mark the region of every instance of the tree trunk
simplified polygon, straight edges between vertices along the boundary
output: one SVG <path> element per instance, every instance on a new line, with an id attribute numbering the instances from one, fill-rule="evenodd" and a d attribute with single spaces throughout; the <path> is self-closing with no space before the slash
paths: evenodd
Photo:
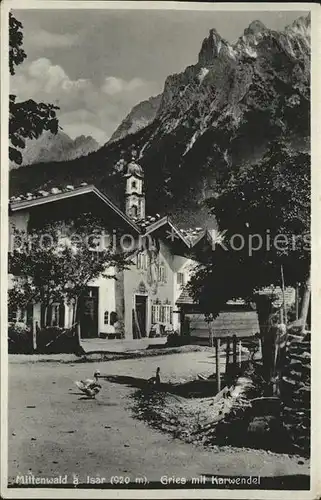
<path id="1" fill-rule="evenodd" d="M 74 319 L 73 324 L 75 325 L 77 337 L 78 345 L 80 348 L 81 344 L 81 335 L 80 322 L 80 318 L 78 304 L 78 297 L 76 297 L 75 300 L 74 307 L 74 311 L 73 315 Z"/>
<path id="2" fill-rule="evenodd" d="M 303 330 L 305 330 L 308 315 L 310 299 L 311 291 L 311 280 L 310 275 L 305 284 L 302 302 L 300 317 L 300 323 L 302 326 Z"/>
<path id="3" fill-rule="evenodd" d="M 48 305 L 45 305 L 44 310 L 44 317 L 43 321 L 44 321 L 43 327 L 46 327 L 47 326 L 48 310 Z"/>
<path id="4" fill-rule="evenodd" d="M 220 366 L 220 338 L 215 338 L 215 354 L 216 372 L 217 392 L 218 393 L 220 392 L 221 388 Z"/>
<path id="5" fill-rule="evenodd" d="M 45 302 L 44 297 L 40 297 L 40 329 L 44 328 L 45 324 Z"/>

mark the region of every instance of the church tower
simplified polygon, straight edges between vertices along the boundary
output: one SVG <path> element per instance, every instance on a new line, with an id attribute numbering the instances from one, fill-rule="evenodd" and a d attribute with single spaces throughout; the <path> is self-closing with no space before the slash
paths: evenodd
<path id="1" fill-rule="evenodd" d="M 126 182 L 125 195 L 125 211 L 127 216 L 133 219 L 145 219 L 145 207 L 144 182 L 144 176 L 142 168 L 136 161 L 136 153 L 134 150 L 132 153 L 132 158 L 131 162 L 127 165 L 127 169 L 125 175 Z"/>

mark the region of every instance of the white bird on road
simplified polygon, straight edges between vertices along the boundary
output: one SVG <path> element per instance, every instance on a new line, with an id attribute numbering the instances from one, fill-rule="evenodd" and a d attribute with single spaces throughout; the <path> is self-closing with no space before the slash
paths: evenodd
<path id="1" fill-rule="evenodd" d="M 96 394 L 100 393 L 101 386 L 98 382 L 98 379 L 100 375 L 100 371 L 96 370 L 94 373 L 94 379 L 88 379 L 80 381 L 75 381 L 75 385 L 84 393 L 89 397 L 91 398 L 95 398 Z"/>

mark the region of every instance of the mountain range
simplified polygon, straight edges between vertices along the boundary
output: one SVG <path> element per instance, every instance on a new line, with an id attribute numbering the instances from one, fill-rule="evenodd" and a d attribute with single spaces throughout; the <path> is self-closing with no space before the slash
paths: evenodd
<path id="1" fill-rule="evenodd" d="M 205 201 L 219 190 L 223 181 L 242 165 L 257 162 L 268 148 L 269 143 L 282 137 L 293 150 L 310 150 L 310 16 L 301 17 L 282 31 L 269 30 L 259 21 L 253 21 L 233 46 L 222 38 L 216 30 L 212 29 L 202 43 L 196 63 L 186 68 L 183 72 L 167 76 L 162 94 L 136 106 L 119 127 L 109 142 L 97 151 L 79 159 L 53 164 L 39 164 L 12 171 L 10 186 L 12 194 L 71 183 L 75 185 L 84 181 L 93 183 L 121 204 L 124 186 L 123 173 L 117 166 L 119 159 L 129 159 L 134 148 L 145 173 L 146 197 L 148 213 L 168 213 L 183 226 L 187 224 L 204 225 L 208 219 Z"/>
<path id="2" fill-rule="evenodd" d="M 161 102 L 162 94 L 152 97 L 147 100 L 143 101 L 136 105 L 121 123 L 119 127 L 115 131 L 111 137 L 109 143 L 120 140 L 124 137 L 129 134 L 133 134 L 144 128 L 148 125 L 153 122 L 156 117 Z"/>
<path id="3" fill-rule="evenodd" d="M 59 130 L 57 134 L 53 134 L 46 130 L 38 139 L 27 139 L 25 147 L 22 152 L 23 156 L 22 166 L 38 163 L 49 162 L 57 162 L 69 160 L 83 156 L 93 151 L 99 150 L 99 144 L 95 139 L 90 136 L 86 136 L 82 135 L 77 137 L 73 140 L 65 133 Z M 17 165 L 12 162 L 10 166 L 12 168 L 17 168 Z"/>

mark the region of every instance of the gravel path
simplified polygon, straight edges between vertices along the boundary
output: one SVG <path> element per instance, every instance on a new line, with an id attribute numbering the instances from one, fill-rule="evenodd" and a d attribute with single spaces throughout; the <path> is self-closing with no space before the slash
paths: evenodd
<path id="1" fill-rule="evenodd" d="M 102 380 L 103 389 L 96 400 L 81 400 L 73 381 L 91 377 L 96 366 L 104 376 L 112 375 L 147 378 L 153 375 L 156 367 L 160 365 L 162 381 L 175 382 L 193 380 L 198 372 L 209 376 L 214 370 L 213 353 L 204 351 L 144 358 L 102 362 L 95 364 L 62 364 L 57 362 L 45 363 L 9 363 L 9 480 L 13 485 L 18 474 L 26 474 L 30 471 L 37 476 L 46 477 L 67 474 L 70 483 L 76 473 L 81 482 L 86 482 L 88 477 L 104 477 L 108 483 L 112 475 L 127 476 L 132 480 L 139 475 L 146 476 L 149 481 L 159 481 L 162 475 L 190 478 L 204 474 L 274 476 L 309 474 L 309 463 L 301 458 L 255 450 L 226 448 L 209 451 L 199 446 L 185 443 L 155 429 L 136 419 L 131 410 L 131 397 L 136 389 L 129 386 Z"/>

